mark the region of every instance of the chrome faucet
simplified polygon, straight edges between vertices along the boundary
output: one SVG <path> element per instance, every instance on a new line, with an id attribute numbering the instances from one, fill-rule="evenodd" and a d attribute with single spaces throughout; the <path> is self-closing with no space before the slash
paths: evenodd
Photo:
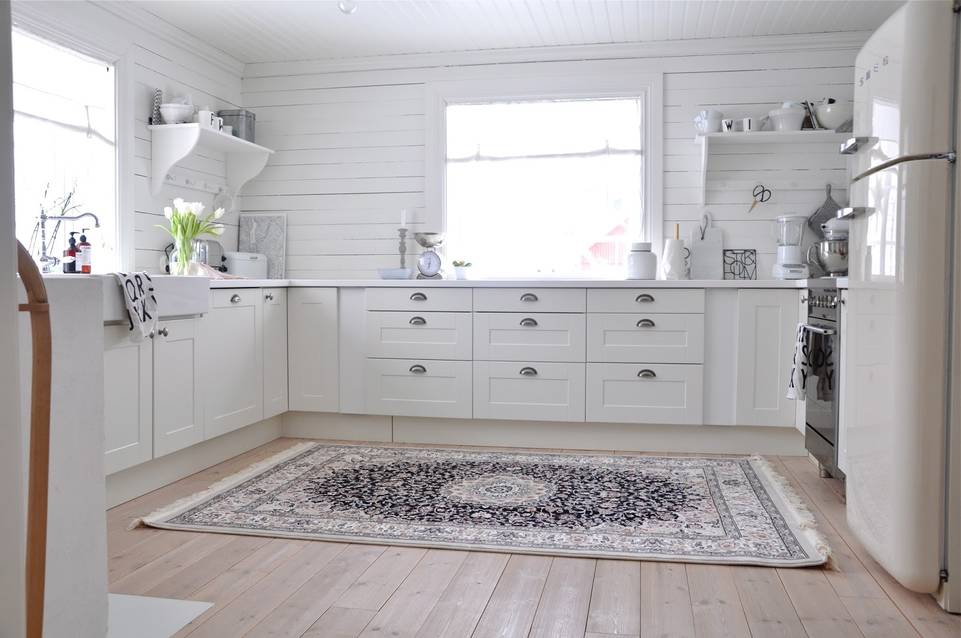
<path id="1" fill-rule="evenodd" d="M 91 217 L 94 221 L 94 228 L 100 228 L 99 218 L 94 213 L 83 213 L 76 215 L 68 216 L 64 215 L 54 216 L 47 215 L 45 211 L 41 209 L 38 225 L 40 232 L 40 255 L 38 259 L 41 265 L 43 273 L 49 273 L 62 261 L 57 257 L 48 253 L 48 244 L 46 236 L 46 222 L 51 219 L 58 222 L 67 221 L 74 221 L 87 217 Z M 55 239 L 56 229 L 49 240 L 51 245 Z"/>

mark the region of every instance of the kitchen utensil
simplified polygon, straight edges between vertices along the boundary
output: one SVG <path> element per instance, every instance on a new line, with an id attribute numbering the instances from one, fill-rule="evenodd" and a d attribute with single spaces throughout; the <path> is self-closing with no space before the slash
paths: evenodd
<path id="1" fill-rule="evenodd" d="M 848 269 L 848 242 L 845 238 L 835 240 L 825 240 L 817 242 L 809 247 L 807 254 L 807 259 L 809 263 L 818 267 L 824 271 L 827 276 L 834 277 L 847 275 Z"/>
<path id="2" fill-rule="evenodd" d="M 820 125 L 815 113 L 813 106 L 808 100 L 803 101 L 804 107 L 807 112 L 807 116 L 811 123 L 811 128 L 817 130 L 824 128 Z M 803 122 L 802 127 L 803 129 Z"/>
<path id="3" fill-rule="evenodd" d="M 664 280 L 679 280 L 688 279 L 688 259 L 691 253 L 684 245 L 684 240 L 668 238 L 665 242 L 663 253 L 662 266 L 662 272 Z"/>
<path id="4" fill-rule="evenodd" d="M 163 103 L 163 91 L 160 89 L 156 89 L 154 94 L 151 115 L 148 123 L 154 125 L 162 123 L 161 106 Z"/>
<path id="5" fill-rule="evenodd" d="M 443 233 L 429 232 L 416 232 L 413 237 L 419 245 L 425 249 L 419 257 L 417 267 L 419 272 L 417 279 L 439 279 L 443 278 L 443 261 L 440 255 L 436 252 L 435 248 L 440 246 L 446 237 Z"/>
<path id="6" fill-rule="evenodd" d="M 849 231 L 850 220 L 836 217 L 822 224 L 820 228 L 824 238 L 829 240 L 834 239 L 848 239 Z"/>
<path id="7" fill-rule="evenodd" d="M 702 217 L 701 224 L 692 233 L 690 245 L 690 275 L 692 279 L 701 280 L 710 280 L 721 279 L 723 275 L 722 253 L 723 249 L 723 235 L 721 229 L 712 226 L 712 216 L 708 211 Z"/>
<path id="8" fill-rule="evenodd" d="M 815 105 L 815 113 L 819 123 L 826 128 L 831 129 L 837 129 L 852 118 L 853 111 L 851 106 L 847 104 L 842 104 L 834 102 L 830 103 L 824 101 Z"/>
<path id="9" fill-rule="evenodd" d="M 763 185 L 756 185 L 752 193 L 753 197 L 753 201 L 748 211 L 748 213 L 752 212 L 759 203 L 764 203 L 770 200 L 772 196 L 772 191 Z"/>
<path id="10" fill-rule="evenodd" d="M 774 278 L 781 279 L 804 279 L 808 277 L 809 270 L 802 257 L 801 246 L 807 217 L 785 215 L 777 218 L 776 223 L 777 253 L 776 262 L 772 270 Z"/>
<path id="11" fill-rule="evenodd" d="M 840 208 L 839 204 L 832 198 L 832 186 L 828 183 L 825 188 L 826 198 L 819 208 L 808 218 L 808 226 L 817 235 L 821 235 L 821 226 L 830 220 L 837 218 L 837 212 Z"/>
<path id="12" fill-rule="evenodd" d="M 724 115 L 720 112 L 715 110 L 702 110 L 695 116 L 694 121 L 696 131 L 702 134 L 706 133 L 719 132 L 721 129 L 721 121 Z"/>
<path id="13" fill-rule="evenodd" d="M 173 124 L 186 123 L 192 120 L 194 113 L 194 106 L 190 104 L 167 103 L 160 105 L 160 111 L 164 124 Z"/>
<path id="14" fill-rule="evenodd" d="M 223 124 L 231 126 L 235 136 L 250 142 L 255 142 L 255 127 L 256 117 L 255 113 L 246 109 L 229 109 L 216 112 L 219 117 L 223 118 Z"/>
<path id="15" fill-rule="evenodd" d="M 768 114 L 772 128 L 776 131 L 797 131 L 801 129 L 804 120 L 807 114 L 807 110 L 802 106 L 770 110 Z"/>

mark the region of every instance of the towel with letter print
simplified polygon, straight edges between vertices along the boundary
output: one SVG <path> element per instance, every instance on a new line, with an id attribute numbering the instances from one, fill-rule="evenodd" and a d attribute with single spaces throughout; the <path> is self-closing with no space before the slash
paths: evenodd
<path id="1" fill-rule="evenodd" d="M 156 328 L 157 322 L 157 302 L 154 291 L 152 280 L 146 272 L 136 272 L 130 273 L 118 272 L 113 274 L 121 287 L 130 325 L 131 337 L 132 342 L 140 342 L 150 337 Z"/>

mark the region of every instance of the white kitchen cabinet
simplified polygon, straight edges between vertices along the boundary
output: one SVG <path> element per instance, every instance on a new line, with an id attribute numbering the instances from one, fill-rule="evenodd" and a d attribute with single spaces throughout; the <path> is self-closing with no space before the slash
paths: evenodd
<path id="1" fill-rule="evenodd" d="M 264 411 L 263 326 L 263 304 L 261 288 L 249 289 L 223 289 L 211 291 L 211 309 L 202 319 L 202 379 L 204 391 L 205 438 L 210 439 L 262 420 Z"/>
<path id="2" fill-rule="evenodd" d="M 204 438 L 203 410 L 200 368 L 201 353 L 199 319 L 192 318 L 159 322 L 153 341 L 153 458 L 159 457 L 201 442 Z"/>
<path id="3" fill-rule="evenodd" d="M 608 362 L 702 363 L 704 359 L 704 314 L 605 314 L 593 313 L 587 316 L 587 361 Z"/>
<path id="4" fill-rule="evenodd" d="M 586 291 L 582 289 L 542 288 L 478 288 L 473 290 L 473 306 L 475 312 L 514 312 L 533 313 L 557 312 L 584 313 L 586 306 Z"/>
<path id="5" fill-rule="evenodd" d="M 524 420 L 585 421 L 585 367 L 583 363 L 540 363 L 475 361 L 473 365 L 473 418 Z"/>
<path id="6" fill-rule="evenodd" d="M 705 291 L 701 289 L 689 289 L 638 288 L 634 289 L 587 289 L 587 313 L 703 313 L 705 306 Z"/>
<path id="7" fill-rule="evenodd" d="M 427 312 L 407 311 L 401 312 L 379 311 L 368 311 L 366 321 L 366 356 L 378 358 L 412 358 L 470 360 L 472 351 L 472 315 L 468 312 Z"/>
<path id="8" fill-rule="evenodd" d="M 703 421 L 703 366 L 684 364 L 637 364 L 615 363 L 587 363 L 586 421 L 610 422 L 700 425 Z"/>
<path id="9" fill-rule="evenodd" d="M 263 291 L 263 386 L 264 420 L 288 411 L 288 332 L 287 309 L 287 290 L 283 288 L 267 288 Z"/>
<path id="10" fill-rule="evenodd" d="M 472 363 L 467 361 L 407 360 L 395 359 L 366 359 L 364 384 L 368 414 L 404 416 L 467 418 L 472 417 Z"/>
<path id="11" fill-rule="evenodd" d="M 153 390 L 152 386 L 153 370 L 153 342 L 149 339 L 136 343 L 131 342 L 128 324 L 104 326 L 104 381 L 105 473 L 110 474 L 150 460 L 153 455 Z"/>
<path id="12" fill-rule="evenodd" d="M 474 341 L 473 356 L 475 360 L 565 362 L 583 362 L 585 355 L 585 315 L 581 313 L 507 313 L 474 313 Z"/>
<path id="13" fill-rule="evenodd" d="M 742 425 L 795 427 L 797 405 L 786 397 L 792 363 L 801 291 L 793 290 L 751 290 L 743 289 L 738 291 L 736 319 L 737 332 L 735 424 Z"/>
<path id="14" fill-rule="evenodd" d="M 338 322 L 338 290 L 334 288 L 290 288 L 288 292 L 288 334 L 289 410 L 301 411 L 337 412 L 339 405 Z"/>

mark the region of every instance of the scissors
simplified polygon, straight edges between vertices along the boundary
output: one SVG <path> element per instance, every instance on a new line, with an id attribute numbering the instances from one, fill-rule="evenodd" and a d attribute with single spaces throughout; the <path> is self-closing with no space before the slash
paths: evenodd
<path id="1" fill-rule="evenodd" d="M 753 197 L 754 199 L 748 213 L 752 212 L 759 203 L 764 203 L 770 200 L 772 196 L 772 191 L 759 183 L 753 190 Z"/>

